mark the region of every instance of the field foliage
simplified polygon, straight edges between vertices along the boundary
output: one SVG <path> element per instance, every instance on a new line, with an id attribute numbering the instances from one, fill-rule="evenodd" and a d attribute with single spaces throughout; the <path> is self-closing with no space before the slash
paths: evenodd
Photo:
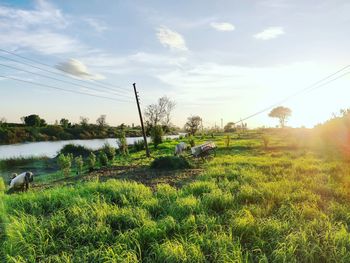
<path id="1" fill-rule="evenodd" d="M 133 181 L 110 180 L 103 183 L 96 181 L 40 191 L 32 191 L 24 194 L 4 195 L 0 192 L 0 255 L 5 262 L 350 262 L 350 166 L 346 160 L 311 147 L 309 139 L 301 140 L 298 133 L 271 130 L 246 132 L 239 135 L 231 135 L 229 145 L 225 140 L 226 136 L 196 138 L 196 145 L 207 140 L 214 140 L 218 147 L 216 157 L 210 161 L 201 163 L 202 174 L 191 182 L 178 189 L 166 184 L 159 184 L 153 189 Z M 164 156 L 172 154 L 175 143 L 166 141 L 158 146 L 157 153 Z M 113 164 L 125 164 L 143 155 L 142 151 L 115 160 Z M 264 143 L 268 135 L 268 144 Z"/>

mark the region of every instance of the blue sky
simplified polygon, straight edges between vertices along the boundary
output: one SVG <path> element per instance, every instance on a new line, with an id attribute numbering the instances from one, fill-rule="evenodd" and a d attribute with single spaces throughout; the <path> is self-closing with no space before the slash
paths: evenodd
<path id="1" fill-rule="evenodd" d="M 125 103 L 58 91 L 0 78 L 0 117 L 4 117 L 9 121 L 19 121 L 20 117 L 35 112 L 51 122 L 64 117 L 76 122 L 80 116 L 87 116 L 93 123 L 100 114 L 107 114 L 107 122 L 113 125 L 123 123 L 138 123 L 137 110 L 132 98 L 132 83 L 136 82 L 140 91 L 142 106 L 152 103 L 159 97 L 166 95 L 175 100 L 177 105 L 173 118 L 174 124 L 182 126 L 188 116 L 197 114 L 203 117 L 205 126 L 212 126 L 223 118 L 224 122 L 236 121 L 282 99 L 350 63 L 350 2 L 345 0 L 323 1 L 288 1 L 284 0 L 236 1 L 100 1 L 39 1 L 0 1 L 0 48 L 55 66 L 59 65 L 75 76 L 91 83 L 95 80 L 107 82 L 123 89 L 123 96 L 114 95 L 114 98 L 130 101 Z M 293 126 L 311 126 L 325 120 L 340 109 L 349 107 L 348 97 L 350 79 L 349 75 L 323 87 L 283 103 L 294 111 L 289 123 Z M 77 91 L 106 96 L 100 91 L 88 91 L 81 87 L 58 82 L 0 66 L 0 74 Z M 275 126 L 277 122 L 269 118 L 266 113 L 247 121 L 250 126 Z M 2 64 L 34 70 L 0 58 Z M 0 56 L 13 57 L 1 52 Z"/>

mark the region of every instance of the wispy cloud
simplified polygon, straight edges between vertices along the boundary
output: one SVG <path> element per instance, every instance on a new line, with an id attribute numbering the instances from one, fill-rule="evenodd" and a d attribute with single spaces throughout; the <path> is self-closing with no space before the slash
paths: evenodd
<path id="1" fill-rule="evenodd" d="M 47 54 L 57 54 L 77 51 L 82 49 L 83 45 L 77 39 L 73 38 L 62 32 L 71 22 L 63 14 L 60 9 L 58 9 L 50 3 L 43 0 L 37 0 L 34 9 L 27 10 L 9 7 L 0 5 L 0 35 L 4 36 L 1 41 L 2 46 L 10 49 L 23 48 L 28 48 Z"/>
<path id="2" fill-rule="evenodd" d="M 160 26 L 157 31 L 157 35 L 158 39 L 163 46 L 168 47 L 173 50 L 179 50 L 184 51 L 188 50 L 184 39 L 182 35 L 177 32 L 172 30 L 167 27 L 163 26 Z"/>
<path id="3" fill-rule="evenodd" d="M 78 77 L 84 79 L 93 80 L 104 79 L 104 76 L 103 76 L 99 74 L 94 74 L 88 71 L 88 70 L 85 64 L 78 60 L 74 59 L 69 59 L 68 61 L 62 62 L 57 65 L 56 64 L 56 68 L 60 70 L 73 76 Z"/>
<path id="4" fill-rule="evenodd" d="M 267 28 L 261 32 L 258 33 L 254 35 L 254 38 L 261 40 L 268 40 L 273 39 L 281 35 L 285 34 L 283 27 L 271 27 Z"/>
<path id="5" fill-rule="evenodd" d="M 98 32 L 100 33 L 105 31 L 108 30 L 108 27 L 104 22 L 94 18 L 85 18 L 84 20 L 94 29 Z"/>
<path id="6" fill-rule="evenodd" d="M 231 31 L 235 30 L 235 26 L 233 24 L 226 22 L 214 22 L 210 23 L 210 26 L 215 29 L 219 31 Z"/>

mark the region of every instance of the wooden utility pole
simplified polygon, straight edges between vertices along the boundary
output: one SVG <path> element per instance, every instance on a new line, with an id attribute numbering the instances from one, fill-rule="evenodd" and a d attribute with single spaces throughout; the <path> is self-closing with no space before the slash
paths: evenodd
<path id="1" fill-rule="evenodd" d="M 138 109 L 141 125 L 142 129 L 142 133 L 143 135 L 145 148 L 146 152 L 146 156 L 149 157 L 150 157 L 150 153 L 149 150 L 146 136 L 144 127 L 142 115 L 139 103 L 139 98 L 138 93 L 136 89 L 136 83 L 133 83 L 133 85 L 136 101 Z"/>

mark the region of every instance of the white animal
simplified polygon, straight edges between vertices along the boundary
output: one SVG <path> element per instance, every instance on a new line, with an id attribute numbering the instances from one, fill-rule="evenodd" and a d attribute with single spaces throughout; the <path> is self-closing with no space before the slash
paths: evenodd
<path id="1" fill-rule="evenodd" d="M 181 142 L 175 146 L 175 156 L 180 155 L 187 149 L 187 147 L 186 143 L 182 142 Z"/>
<path id="2" fill-rule="evenodd" d="M 29 187 L 29 183 L 32 182 L 33 182 L 33 176 L 34 176 L 32 172 L 25 172 L 18 175 L 11 180 L 9 188 L 9 191 L 14 191 L 14 190 L 19 188 L 20 189 L 23 191 L 27 191 Z"/>

